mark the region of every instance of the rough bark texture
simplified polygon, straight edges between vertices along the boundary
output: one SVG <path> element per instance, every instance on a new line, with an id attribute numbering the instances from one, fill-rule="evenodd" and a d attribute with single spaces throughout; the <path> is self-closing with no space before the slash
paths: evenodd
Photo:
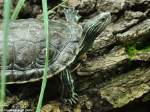
<path id="1" fill-rule="evenodd" d="M 58 112 L 62 111 L 75 112 L 101 112 L 118 111 L 127 106 L 136 104 L 136 102 L 148 102 L 150 99 L 150 62 L 149 64 L 150 56 L 149 44 L 150 40 L 150 0 L 70 0 L 67 5 L 72 5 L 78 9 L 81 16 L 81 20 L 92 17 L 98 13 L 102 11 L 107 11 L 111 12 L 112 16 L 112 23 L 106 29 L 95 41 L 93 46 L 87 54 L 88 58 L 87 59 L 74 74 L 75 84 L 77 92 L 79 95 L 79 102 L 73 107 L 69 106 L 65 106 L 58 102 L 50 101 L 57 92 L 53 92 L 60 84 L 56 85 L 56 78 L 50 80 L 50 85 L 49 82 L 47 87 L 45 100 L 42 108 L 42 112 Z M 40 86 L 40 82 L 35 84 L 15 85 L 8 87 L 14 94 L 7 97 L 7 108 L 25 108 L 34 110 L 38 99 L 38 95 Z M 56 17 L 61 15 L 61 12 L 59 8 Z M 149 112 L 145 110 L 141 112 Z M 24 87 L 25 92 L 22 86 L 26 86 Z M 28 95 L 31 97 L 26 97 Z M 48 97 L 51 96 L 51 98 Z"/>
<path id="2" fill-rule="evenodd" d="M 149 16 L 150 0 L 97 0 L 96 10 L 101 11 L 111 11 L 113 19 L 112 23 L 104 32 L 95 42 L 92 49 L 90 50 L 88 55 L 88 59 L 77 72 L 79 78 L 78 78 L 77 82 L 79 81 L 78 89 L 85 95 L 86 95 L 92 104 L 91 111 L 107 111 L 113 108 L 120 108 L 126 105 L 130 102 L 134 102 L 136 99 L 141 98 L 144 94 L 149 93 L 150 87 L 150 81 L 149 76 L 150 78 L 149 57 L 149 50 L 142 50 L 149 47 L 148 41 L 150 40 L 150 14 Z M 136 50 L 131 56 L 128 50 L 131 46 L 135 46 Z M 108 105 L 102 106 L 105 104 L 105 100 L 112 105 L 112 108 Z M 95 106 L 95 98 L 97 103 Z M 98 102 L 102 102 L 99 105 Z"/>

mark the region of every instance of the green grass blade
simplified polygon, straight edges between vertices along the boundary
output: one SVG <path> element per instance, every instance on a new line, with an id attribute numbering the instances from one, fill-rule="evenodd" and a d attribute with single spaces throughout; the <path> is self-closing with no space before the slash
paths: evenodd
<path id="1" fill-rule="evenodd" d="M 60 7 L 67 2 L 69 1 L 67 0 L 63 0 L 62 2 L 53 8 L 48 11 L 48 15 L 52 14 L 54 10 L 55 10 Z M 40 20 L 43 16 L 44 15 L 38 15 L 38 17 Z"/>
<path id="2" fill-rule="evenodd" d="M 43 13 L 44 21 L 44 27 L 46 42 L 46 47 L 45 62 L 45 66 L 43 78 L 41 89 L 41 90 L 38 103 L 36 110 L 36 112 L 40 112 L 41 110 L 42 103 L 45 89 L 47 81 L 47 77 L 48 65 L 48 60 L 49 54 L 48 50 L 49 46 L 49 39 L 48 34 L 49 36 L 48 31 L 48 13 L 47 4 L 47 0 L 42 0 Z"/>
<path id="3" fill-rule="evenodd" d="M 5 69 L 6 71 L 7 58 L 8 54 L 7 56 L 8 46 L 8 27 L 9 23 L 10 9 L 11 0 L 4 0 L 4 5 L 3 18 L 4 16 L 3 21 L 3 27 L 2 25 L 3 29 L 3 39 L 2 52 L 3 50 L 2 63 L 1 78 L 1 83 L 0 88 L 1 86 L 0 90 L 1 88 L 0 95 L 0 109 L 4 109 L 3 108 L 5 101 L 5 94 L 6 86 L 5 84 L 6 80 Z"/>
<path id="4" fill-rule="evenodd" d="M 20 11 L 24 4 L 25 0 L 19 0 L 15 9 L 11 17 L 12 20 L 15 20 L 17 18 Z"/>
<path id="5" fill-rule="evenodd" d="M 67 2 L 68 2 L 68 0 L 64 0 L 63 2 L 59 4 L 55 7 L 48 11 L 48 15 L 52 13 L 51 12 L 55 10 Z"/>

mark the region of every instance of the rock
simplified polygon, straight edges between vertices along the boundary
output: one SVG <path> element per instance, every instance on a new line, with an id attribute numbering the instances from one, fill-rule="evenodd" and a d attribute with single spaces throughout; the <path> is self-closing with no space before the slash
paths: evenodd
<path id="1" fill-rule="evenodd" d="M 129 21 L 133 19 L 141 19 L 146 18 L 146 16 L 143 12 L 139 11 L 125 11 L 124 18 L 125 20 Z"/>
<path id="2" fill-rule="evenodd" d="M 60 104 L 57 102 L 49 102 L 49 103 L 43 106 L 41 110 L 41 112 L 61 112 L 60 109 Z"/>
<path id="3" fill-rule="evenodd" d="M 137 69 L 136 69 L 127 73 L 121 74 L 120 76 L 112 78 L 110 81 L 104 83 L 102 88 L 100 88 L 99 93 L 102 97 L 112 104 L 114 108 L 119 108 L 140 97 L 146 93 L 148 93 L 150 90 L 150 78 L 149 76 L 150 72 L 150 68 L 139 68 Z"/>
<path id="4" fill-rule="evenodd" d="M 74 6 L 78 11 L 79 9 L 79 13 L 82 15 L 86 15 L 90 14 L 90 13 L 95 11 L 97 9 L 95 9 L 97 1 L 95 0 L 69 0 L 68 3 L 70 6 Z"/>
<path id="5" fill-rule="evenodd" d="M 138 51 L 140 52 L 137 51 L 131 58 L 132 60 L 139 61 L 139 62 L 142 61 L 149 62 L 150 60 L 150 52 L 148 51 L 146 52 L 142 51 L 144 52 L 140 51 L 142 52 Z"/>
<path id="6" fill-rule="evenodd" d="M 126 64 L 128 59 L 128 55 L 126 53 L 124 48 L 117 47 L 115 48 L 107 54 L 103 55 L 105 56 L 100 57 L 96 57 L 90 61 L 85 62 L 84 65 L 86 66 L 80 67 L 80 68 L 77 73 L 78 73 L 78 75 L 82 76 L 87 75 L 91 75 L 95 73 L 96 72 L 103 71 L 107 71 L 109 68 L 109 70 L 113 69 L 117 69 L 119 65 L 120 66 Z"/>
<path id="7" fill-rule="evenodd" d="M 142 22 L 135 26 L 134 26 L 127 31 L 122 33 L 118 33 L 116 36 L 116 37 L 119 43 L 120 41 L 122 44 L 126 44 L 126 45 L 130 43 L 136 43 L 138 40 L 147 38 L 150 34 L 150 26 L 149 28 L 150 24 L 150 19 L 147 19 Z"/>
<path id="8" fill-rule="evenodd" d="M 28 110 L 32 111 L 30 110 L 34 111 L 30 108 L 30 104 L 28 100 L 22 100 L 13 105 L 11 109 L 13 110 L 14 109 L 21 111 L 26 111 Z"/>
<path id="9" fill-rule="evenodd" d="M 98 0 L 96 8 L 98 11 L 108 11 L 112 13 L 118 13 L 122 10 L 124 6 L 125 0 Z"/>

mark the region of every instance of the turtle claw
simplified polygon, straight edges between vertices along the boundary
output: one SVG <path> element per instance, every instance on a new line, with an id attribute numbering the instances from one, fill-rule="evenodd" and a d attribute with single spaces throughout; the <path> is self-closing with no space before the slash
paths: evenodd
<path id="1" fill-rule="evenodd" d="M 78 99 L 78 95 L 75 93 L 70 97 L 72 98 L 67 98 L 63 99 L 63 102 L 66 104 L 72 105 L 77 103 Z"/>
<path id="2" fill-rule="evenodd" d="M 63 88 L 61 96 L 61 100 L 64 104 L 68 104 L 71 105 L 76 104 L 78 100 L 78 96 L 77 93 L 75 93 L 73 82 L 73 79 L 72 79 L 70 71 L 67 69 L 66 69 L 63 71 L 62 72 L 60 76 L 62 77 L 60 77 L 63 84 Z"/>

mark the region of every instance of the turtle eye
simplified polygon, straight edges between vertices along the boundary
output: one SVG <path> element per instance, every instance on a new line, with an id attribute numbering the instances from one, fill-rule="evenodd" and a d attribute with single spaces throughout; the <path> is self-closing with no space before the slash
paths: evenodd
<path id="1" fill-rule="evenodd" d="M 104 16 L 103 18 L 101 18 L 102 21 L 106 21 L 105 20 Z"/>

